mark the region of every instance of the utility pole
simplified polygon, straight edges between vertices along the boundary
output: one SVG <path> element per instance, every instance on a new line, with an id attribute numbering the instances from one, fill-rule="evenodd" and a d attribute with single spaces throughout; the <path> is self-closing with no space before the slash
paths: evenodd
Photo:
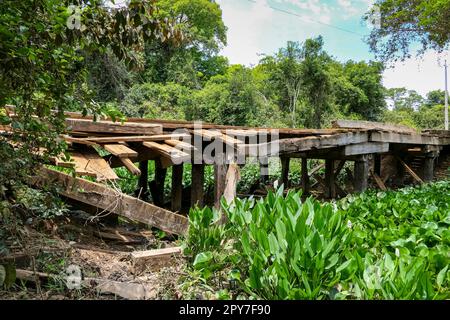
<path id="1" fill-rule="evenodd" d="M 445 60 L 445 112 L 445 130 L 449 130 L 449 123 L 448 106 L 448 90 L 447 86 L 448 82 L 447 77 L 447 60 Z"/>

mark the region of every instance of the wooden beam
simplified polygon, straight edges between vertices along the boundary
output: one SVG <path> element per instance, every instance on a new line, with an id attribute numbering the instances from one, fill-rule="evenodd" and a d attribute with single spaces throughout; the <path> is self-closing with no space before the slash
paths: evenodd
<path id="1" fill-rule="evenodd" d="M 374 154 L 374 173 L 376 173 L 380 178 L 382 175 L 382 170 L 381 159 L 381 155 L 379 154 Z"/>
<path id="2" fill-rule="evenodd" d="M 155 173 L 154 180 L 150 182 L 149 186 L 153 201 L 155 205 L 162 207 L 165 203 L 164 199 L 165 191 L 164 193 L 165 185 L 165 180 L 167 172 L 167 170 L 162 164 L 160 160 L 155 160 Z"/>
<path id="3" fill-rule="evenodd" d="M 354 164 L 354 186 L 355 192 L 362 192 L 366 190 L 368 186 L 368 171 L 369 167 L 368 162 L 368 156 L 366 155 L 362 155 Z"/>
<path id="4" fill-rule="evenodd" d="M 375 142 L 391 143 L 408 144 L 415 145 L 413 144 L 424 145 L 440 145 L 441 143 L 440 139 L 437 137 L 425 135 L 417 134 L 409 134 L 390 132 L 372 132 L 370 136 L 370 141 Z"/>
<path id="5" fill-rule="evenodd" d="M 162 125 L 158 124 L 148 123 L 137 123 L 127 122 L 123 123 L 108 121 L 95 121 L 83 119 L 76 119 L 68 118 L 65 120 L 66 126 L 68 131 L 95 132 L 107 133 L 132 134 L 139 134 L 143 135 L 160 134 L 162 133 Z"/>
<path id="6" fill-rule="evenodd" d="M 336 197 L 335 176 L 335 160 L 330 159 L 325 161 L 325 190 L 324 194 L 326 198 L 332 199 Z"/>
<path id="7" fill-rule="evenodd" d="M 181 164 L 190 160 L 190 154 L 181 151 L 175 147 L 170 146 L 166 144 L 156 143 L 158 142 L 153 142 L 147 141 L 149 142 L 143 142 L 143 146 L 144 146 L 158 153 L 162 156 L 168 159 L 174 164 Z"/>
<path id="8" fill-rule="evenodd" d="M 130 254 L 131 259 L 133 267 L 133 273 L 136 275 L 141 273 L 146 270 L 150 270 L 155 273 L 164 267 L 169 266 L 175 262 L 174 259 L 182 255 L 182 247 L 171 247 L 169 248 L 155 249 L 151 250 L 141 251 L 135 251 Z"/>
<path id="9" fill-rule="evenodd" d="M 89 149 L 92 147 L 86 147 L 78 151 L 71 153 L 71 159 L 73 159 L 75 163 L 75 170 L 78 175 L 85 175 L 89 176 L 94 177 L 99 181 L 112 180 L 116 180 L 119 178 L 116 174 L 108 164 L 94 149 Z"/>
<path id="10" fill-rule="evenodd" d="M 187 153 L 191 151 L 197 151 L 197 147 L 196 149 L 192 144 L 178 140 L 164 140 L 164 143 L 173 147 L 175 147 L 182 151 Z"/>
<path id="11" fill-rule="evenodd" d="M 138 153 L 135 151 L 124 145 L 120 144 L 107 144 L 102 147 L 107 151 L 116 156 L 120 158 L 128 158 L 132 157 L 133 158 L 137 157 Z"/>
<path id="12" fill-rule="evenodd" d="M 408 166 L 401 158 L 397 156 L 397 159 L 399 162 L 406 170 L 414 179 L 415 180 L 419 183 L 423 183 L 424 181 Z"/>
<path id="13" fill-rule="evenodd" d="M 375 172 L 373 171 L 375 170 L 370 170 L 370 173 L 374 179 L 376 183 L 381 190 L 386 191 L 387 189 L 383 181 L 379 175 Z"/>
<path id="14" fill-rule="evenodd" d="M 240 175 L 240 171 L 239 166 L 235 163 L 231 163 L 228 167 L 228 168 L 225 179 L 224 197 L 227 203 L 231 204 L 236 197 L 237 187 L 237 185 L 241 177 Z"/>
<path id="15" fill-rule="evenodd" d="M 270 150 L 273 144 L 278 144 L 279 148 L 274 149 L 281 154 L 287 154 L 316 149 L 335 147 L 366 142 L 368 141 L 368 132 L 347 132 L 345 133 L 340 133 L 331 135 L 327 135 L 315 137 L 291 138 L 287 139 L 282 139 L 265 144 L 267 148 L 268 155 L 276 155 L 276 152 Z M 252 145 L 250 144 L 245 146 L 245 150 L 246 154 L 250 154 L 255 148 L 261 148 L 262 144 Z"/>
<path id="16" fill-rule="evenodd" d="M 215 183 L 214 188 L 214 206 L 216 209 L 220 209 L 220 200 L 224 193 L 225 187 L 226 176 L 227 168 L 224 157 L 220 157 L 214 165 L 214 179 Z"/>
<path id="17" fill-rule="evenodd" d="M 183 164 L 179 164 L 181 165 L 176 165 L 172 167 L 171 194 L 171 210 L 175 212 L 180 211 L 182 206 L 182 200 L 183 178 Z"/>
<path id="18" fill-rule="evenodd" d="M 389 143 L 375 142 L 366 142 L 364 143 L 348 145 L 344 147 L 344 156 L 348 156 L 365 154 L 380 153 L 384 153 L 389 151 Z"/>
<path id="19" fill-rule="evenodd" d="M 288 157 L 282 157 L 280 158 L 281 162 L 281 184 L 283 184 L 285 189 L 289 188 L 289 176 L 290 158 Z"/>
<path id="20" fill-rule="evenodd" d="M 309 192 L 309 186 L 310 184 L 308 172 L 307 158 L 302 158 L 301 161 L 301 187 L 303 191 L 304 195 L 305 194 Z"/>
<path id="21" fill-rule="evenodd" d="M 185 139 L 191 136 L 188 134 L 159 134 L 161 135 L 129 136 L 120 136 L 102 137 L 98 137 L 76 138 L 80 140 L 93 143 L 103 144 L 108 143 L 131 142 L 159 141 L 172 140 Z"/>
<path id="22" fill-rule="evenodd" d="M 145 197 L 148 191 L 148 160 L 144 160 L 139 162 L 139 169 L 141 173 L 138 180 L 138 188 L 135 193 L 137 197 L 142 198 L 140 197 Z"/>
<path id="23" fill-rule="evenodd" d="M 119 158 L 120 160 L 124 165 L 130 173 L 136 176 L 140 176 L 141 174 L 141 172 L 139 168 L 135 166 L 135 164 L 128 158 Z"/>
<path id="24" fill-rule="evenodd" d="M 393 124 L 376 122 L 356 120 L 336 120 L 332 122 L 333 128 L 352 129 L 364 129 L 373 130 L 388 131 L 408 133 L 417 133 L 416 130 L 407 126 L 397 124 Z"/>
<path id="25" fill-rule="evenodd" d="M 435 157 L 432 155 L 426 155 L 424 160 L 423 175 L 423 179 L 425 182 L 429 182 L 433 180 L 434 176 L 434 169 Z"/>
<path id="26" fill-rule="evenodd" d="M 119 192 L 102 184 L 92 182 L 78 178 L 74 178 L 69 175 L 43 167 L 42 167 L 32 183 L 38 186 L 45 186 L 53 183 L 59 187 L 58 192 L 62 195 L 71 199 L 82 202 L 136 221 L 151 225 L 169 233 L 181 235 L 186 234 L 188 227 L 188 219 L 185 217 L 135 198 Z"/>
<path id="27" fill-rule="evenodd" d="M 203 164 L 192 164 L 191 185 L 191 207 L 197 206 L 199 207 L 203 207 L 204 195 L 204 175 L 205 165 Z"/>

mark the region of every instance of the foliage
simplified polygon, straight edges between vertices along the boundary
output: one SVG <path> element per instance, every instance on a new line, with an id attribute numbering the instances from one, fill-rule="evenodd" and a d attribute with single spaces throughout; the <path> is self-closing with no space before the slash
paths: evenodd
<path id="1" fill-rule="evenodd" d="M 373 17 L 375 8 L 381 14 L 380 26 L 373 29 L 368 39 L 368 43 L 371 49 L 384 61 L 402 59 L 410 56 L 411 49 L 416 47 L 416 44 L 420 46 L 419 54 L 428 49 L 432 49 L 442 51 L 448 46 L 449 42 L 448 32 L 450 24 L 447 14 L 450 10 L 450 1 L 446 0 L 433 1 L 413 0 L 378 0 L 370 11 L 366 14 L 365 19 L 370 21 Z"/>
<path id="2" fill-rule="evenodd" d="M 8 0 L 0 2 L 0 15 L 2 22 L 0 30 L 0 41 L 2 48 L 0 55 L 0 105 L 11 103 L 16 105 L 16 117 L 2 116 L 2 124 L 10 122 L 14 132 L 13 141 L 19 142 L 16 149 L 9 148 L 2 138 L 0 151 L 6 168 L 22 167 L 24 170 L 5 172 L 0 179 L 3 187 L 9 188 L 7 180 L 22 180 L 17 174 L 31 168 L 36 163 L 30 154 L 40 148 L 45 148 L 45 155 L 59 155 L 66 146 L 57 137 L 64 129 L 63 112 L 70 106 L 77 105 L 78 109 L 87 112 L 99 113 L 99 105 L 92 102 L 86 82 L 86 73 L 81 52 L 103 52 L 108 49 L 119 59 L 125 61 L 130 67 L 140 65 L 136 55 L 144 40 L 156 39 L 176 43 L 182 39 L 182 33 L 174 25 L 171 19 L 161 21 L 155 18 L 154 13 L 156 9 L 152 1 L 131 1 L 128 6 L 114 9 L 103 6 L 103 1 L 73 1 L 39 0 L 13 1 Z M 76 9 L 69 8 L 69 3 L 77 5 Z"/>
<path id="3" fill-rule="evenodd" d="M 128 116 L 135 117 L 144 117 L 162 119 L 184 119 L 186 106 L 189 105 L 190 95 L 189 89 L 181 85 L 174 83 L 160 84 L 162 83 L 145 83 L 134 85 L 127 94 L 121 106 L 119 107 L 122 112 Z"/>
<path id="4" fill-rule="evenodd" d="M 301 193 L 290 192 L 284 196 L 282 188 L 259 201 L 237 199 L 230 207 L 222 203 L 222 211 L 229 218 L 225 225 L 218 225 L 219 214 L 209 209 L 195 209 L 191 211 L 189 235 L 185 242 L 186 252 L 190 254 L 196 274 L 203 278 L 206 284 L 212 285 L 210 280 L 218 276 L 226 278 L 221 281 L 236 281 L 239 287 L 231 291 L 232 296 L 245 294 L 252 297 L 270 299 L 449 299 L 450 274 L 448 270 L 450 234 L 450 209 L 448 201 L 450 194 L 450 182 L 442 182 L 415 188 L 407 188 L 399 191 L 369 192 L 345 198 L 335 204 L 321 203 L 311 198 L 301 201 Z"/>

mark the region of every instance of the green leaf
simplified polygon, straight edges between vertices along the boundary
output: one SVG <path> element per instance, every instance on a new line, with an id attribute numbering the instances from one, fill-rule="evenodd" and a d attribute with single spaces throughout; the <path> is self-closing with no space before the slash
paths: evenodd
<path id="1" fill-rule="evenodd" d="M 202 267 L 213 259 L 213 254 L 210 252 L 204 252 L 197 254 L 197 256 L 195 257 L 193 265 L 194 267 L 195 268 L 202 268 Z"/>
<path id="2" fill-rule="evenodd" d="M 445 279 L 446 273 L 448 269 L 449 266 L 448 265 L 445 267 L 438 273 L 437 278 L 437 284 L 440 288 L 441 287 Z"/>

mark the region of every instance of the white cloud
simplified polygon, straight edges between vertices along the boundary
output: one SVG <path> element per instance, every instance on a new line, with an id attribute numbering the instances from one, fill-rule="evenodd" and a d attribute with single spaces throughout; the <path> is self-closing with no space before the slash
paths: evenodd
<path id="1" fill-rule="evenodd" d="M 444 60 L 449 58 L 448 52 L 440 54 L 432 51 L 427 51 L 422 58 L 412 58 L 408 59 L 403 62 L 398 62 L 384 72 L 383 83 L 387 88 L 400 87 L 404 87 L 415 90 L 420 94 L 424 96 L 431 90 L 444 89 Z"/>

